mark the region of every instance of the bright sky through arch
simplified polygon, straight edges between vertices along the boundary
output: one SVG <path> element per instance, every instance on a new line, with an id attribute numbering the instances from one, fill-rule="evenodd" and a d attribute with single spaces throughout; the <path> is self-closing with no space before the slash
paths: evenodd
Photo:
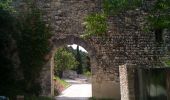
<path id="1" fill-rule="evenodd" d="M 74 49 L 77 49 L 77 45 L 75 44 L 71 45 L 68 45 L 69 48 L 70 46 Z M 81 50 L 83 52 L 88 53 L 83 47 L 79 46 L 79 50 Z"/>

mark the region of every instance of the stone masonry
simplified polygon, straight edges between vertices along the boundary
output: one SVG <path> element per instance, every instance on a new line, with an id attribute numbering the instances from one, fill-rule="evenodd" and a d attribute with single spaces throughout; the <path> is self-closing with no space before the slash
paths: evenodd
<path id="1" fill-rule="evenodd" d="M 156 62 L 155 61 L 155 55 L 158 56 L 160 55 L 160 52 L 156 52 L 155 35 L 153 32 L 147 33 L 142 31 L 142 26 L 146 24 L 144 18 L 147 14 L 143 8 L 137 8 L 139 9 L 125 11 L 117 15 L 113 16 L 109 16 L 108 21 L 109 26 L 108 31 L 106 37 L 96 37 L 94 36 L 88 39 L 83 39 L 79 36 L 84 33 L 84 24 L 83 26 L 84 19 L 87 15 L 92 13 L 101 11 L 101 0 L 37 0 L 37 4 L 44 13 L 43 19 L 48 23 L 46 25 L 52 28 L 51 32 L 54 34 L 51 40 L 51 51 L 47 57 L 48 63 L 44 67 L 41 78 L 43 91 L 42 90 L 42 95 L 46 95 L 50 96 L 54 94 L 53 73 L 53 57 L 56 50 L 64 45 L 68 45 L 75 44 L 79 45 L 85 48 L 88 52 L 91 59 L 92 79 L 92 95 L 97 98 L 113 98 L 116 100 L 131 100 L 135 100 L 133 78 L 133 71 L 127 70 L 133 66 L 138 67 L 154 67 Z M 165 39 L 169 41 L 168 35 Z"/>

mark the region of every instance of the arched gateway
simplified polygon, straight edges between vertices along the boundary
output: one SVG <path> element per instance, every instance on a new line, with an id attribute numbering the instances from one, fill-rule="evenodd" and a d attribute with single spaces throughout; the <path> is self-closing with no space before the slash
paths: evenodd
<path id="1" fill-rule="evenodd" d="M 141 28 L 142 25 L 146 23 L 142 22 L 144 21 L 146 16 L 146 12 L 140 8 L 138 9 L 125 11 L 117 15 L 113 16 L 109 16 L 107 20 L 108 28 L 106 37 L 92 37 L 88 39 L 81 39 L 80 37 L 84 32 L 84 27 L 83 23 L 85 17 L 92 13 L 101 12 L 101 0 L 37 0 L 37 6 L 42 10 L 44 15 L 43 18 L 47 22 L 47 26 L 51 26 L 51 31 L 54 35 L 51 39 L 52 47 L 51 51 L 47 58 L 48 63 L 44 67 L 42 71 L 41 77 L 42 95 L 50 96 L 53 95 L 53 62 L 52 60 L 55 50 L 62 45 L 77 44 L 85 48 L 89 53 L 91 59 L 92 71 L 92 95 L 97 98 L 112 98 L 120 100 L 135 100 L 135 85 L 134 81 L 135 77 L 135 68 L 144 67 L 153 67 L 155 63 L 155 59 L 155 55 L 159 56 L 160 51 L 156 51 L 155 39 L 155 35 L 153 32 L 149 33 L 143 32 Z M 23 7 L 22 2 L 20 6 L 18 3 L 18 8 Z"/>
<path id="2" fill-rule="evenodd" d="M 92 95 L 95 97 L 108 98 L 112 98 L 112 97 L 116 98 L 120 98 L 120 90 L 119 83 L 116 83 L 112 81 L 108 81 L 102 82 L 102 80 L 106 80 L 99 77 L 101 76 L 96 74 L 96 73 L 98 69 L 98 62 L 96 56 L 96 51 L 93 45 L 87 41 L 77 36 L 73 35 L 67 35 L 63 36 L 55 35 L 57 36 L 53 36 L 53 37 L 51 40 L 53 46 L 49 55 L 46 56 L 50 59 L 48 59 L 48 62 L 43 68 L 41 76 L 42 95 L 54 96 L 54 92 L 53 75 L 54 77 L 53 68 L 54 70 L 53 59 L 54 61 L 53 57 L 57 49 L 65 45 L 69 45 L 76 44 L 81 46 L 85 48 L 88 52 L 88 54 L 91 60 L 90 59 L 91 64 L 92 80 Z M 102 78 L 105 78 L 103 75 Z"/>

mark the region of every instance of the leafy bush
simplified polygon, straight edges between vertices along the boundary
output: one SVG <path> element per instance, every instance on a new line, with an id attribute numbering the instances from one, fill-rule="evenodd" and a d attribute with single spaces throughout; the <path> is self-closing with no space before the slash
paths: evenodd
<path id="1" fill-rule="evenodd" d="M 15 95 L 19 92 L 20 92 L 19 88 L 18 88 L 20 84 L 16 78 L 16 69 L 15 71 L 16 66 L 13 61 L 12 56 L 11 58 L 12 53 L 15 48 L 11 48 L 11 45 L 15 45 L 13 43 L 14 39 L 14 35 L 17 34 L 17 27 L 15 26 L 16 24 L 16 19 L 7 8 L 10 6 L 5 3 L 9 2 L 5 0 L 1 1 L 0 2 L 0 94 L 3 95 L 10 97 L 14 96 Z"/>
<path id="2" fill-rule="evenodd" d="M 170 28 L 170 16 L 169 12 L 170 6 L 170 1 L 168 0 L 157 0 L 153 7 L 151 9 L 149 13 L 148 20 L 150 24 L 150 28 L 155 29 L 159 29 Z"/>
<path id="3" fill-rule="evenodd" d="M 87 37 L 94 36 L 101 36 L 101 37 L 106 35 L 108 25 L 107 22 L 107 17 L 110 15 L 114 15 L 128 9 L 133 9 L 140 5 L 142 2 L 142 0 L 103 0 L 102 4 L 103 12 L 99 13 L 95 13 L 88 15 L 85 19 L 84 23 L 85 27 L 85 31 L 84 35 L 81 36 L 85 38 Z"/>
<path id="4" fill-rule="evenodd" d="M 103 0 L 103 4 L 102 2 L 103 6 L 104 13 L 108 14 L 106 15 L 110 14 L 113 15 L 121 12 L 128 9 L 133 9 L 140 5 L 142 2 L 142 0 Z"/>
<path id="5" fill-rule="evenodd" d="M 55 91 L 55 95 L 59 95 L 63 90 L 70 86 L 70 84 L 65 81 L 66 80 L 61 79 L 57 76 L 54 77 L 55 90 L 53 91 Z"/>
<path id="6" fill-rule="evenodd" d="M 85 18 L 85 22 L 84 23 L 85 27 L 86 31 L 85 29 L 85 33 L 86 34 L 82 35 L 82 37 L 97 36 L 104 36 L 107 30 L 107 25 L 106 18 L 105 14 L 99 14 L 95 13 L 90 15 L 89 15 Z"/>
<path id="7" fill-rule="evenodd" d="M 90 77 L 91 76 L 91 72 L 89 71 L 88 71 L 84 73 L 85 76 Z"/>
<path id="8" fill-rule="evenodd" d="M 0 3 L 0 9 L 7 10 L 11 10 L 9 11 L 13 10 L 11 6 L 9 5 L 11 4 L 13 0 L 1 0 Z"/>
<path id="9" fill-rule="evenodd" d="M 62 74 L 63 71 L 67 69 L 71 69 L 75 68 L 78 64 L 78 63 L 75 58 L 73 54 L 69 52 L 64 48 L 59 48 L 55 54 L 54 61 L 55 65 L 55 69 L 54 69 L 56 73 L 57 74 L 61 77 L 63 76 L 58 74 Z"/>

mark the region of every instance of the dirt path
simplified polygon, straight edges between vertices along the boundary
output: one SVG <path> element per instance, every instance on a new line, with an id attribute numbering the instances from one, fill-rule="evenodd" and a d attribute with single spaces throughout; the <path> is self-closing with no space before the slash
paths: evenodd
<path id="1" fill-rule="evenodd" d="M 71 86 L 62 92 L 62 94 L 56 97 L 56 100 L 88 100 L 88 97 L 89 99 L 92 95 L 91 88 L 92 88 L 90 83 L 85 82 L 84 80 L 78 79 L 76 80 L 65 80 L 71 84 Z"/>

